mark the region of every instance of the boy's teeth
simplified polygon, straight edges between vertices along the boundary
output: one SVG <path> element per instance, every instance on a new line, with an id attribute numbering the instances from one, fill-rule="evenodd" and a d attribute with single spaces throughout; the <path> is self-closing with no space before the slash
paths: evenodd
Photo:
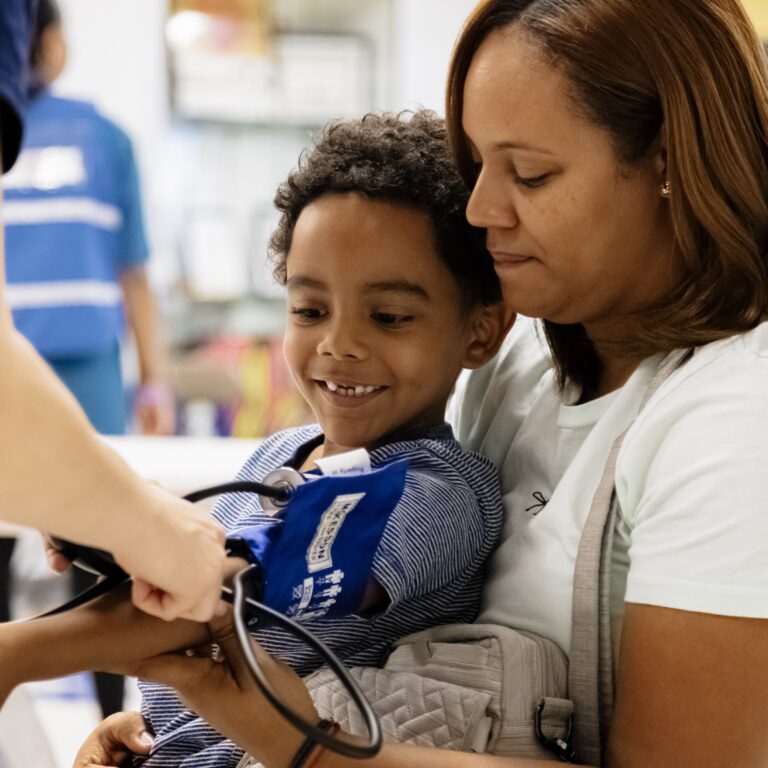
<path id="1" fill-rule="evenodd" d="M 344 386 L 331 381 L 326 381 L 325 384 L 330 391 L 342 396 L 358 397 L 370 394 L 377 390 L 379 387 L 371 386 L 366 386 L 360 385 L 354 386 Z"/>

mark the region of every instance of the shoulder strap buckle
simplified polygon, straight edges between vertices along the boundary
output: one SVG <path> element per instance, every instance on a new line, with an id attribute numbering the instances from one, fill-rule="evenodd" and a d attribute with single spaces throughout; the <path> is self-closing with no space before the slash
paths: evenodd
<path id="1" fill-rule="evenodd" d="M 556 755 L 561 762 L 572 764 L 582 764 L 578 757 L 575 750 L 570 741 L 573 730 L 573 717 L 572 715 L 567 718 L 567 729 L 564 737 L 550 737 L 545 734 L 543 728 L 543 723 L 544 711 L 547 705 L 544 699 L 538 705 L 535 712 L 535 731 L 537 738 L 542 745 L 551 752 Z"/>

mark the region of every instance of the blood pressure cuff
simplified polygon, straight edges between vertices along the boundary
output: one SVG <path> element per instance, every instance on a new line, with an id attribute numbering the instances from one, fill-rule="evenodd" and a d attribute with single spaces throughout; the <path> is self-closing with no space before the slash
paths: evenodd
<path id="1" fill-rule="evenodd" d="M 36 0 L 0 0 L 0 142 L 2 146 L 2 172 L 8 171 L 16 160 L 20 149 L 22 134 L 22 117 L 25 105 L 27 87 L 29 48 L 33 18 L 36 10 Z"/>
<path id="2" fill-rule="evenodd" d="M 263 577 L 263 603 L 296 620 L 343 617 L 359 612 L 369 581 L 374 557 L 389 518 L 404 490 L 408 459 L 403 459 L 367 473 L 338 476 L 321 476 L 296 488 L 293 497 L 274 522 L 238 531 L 235 535 L 247 544 L 253 557 L 261 566 Z"/>

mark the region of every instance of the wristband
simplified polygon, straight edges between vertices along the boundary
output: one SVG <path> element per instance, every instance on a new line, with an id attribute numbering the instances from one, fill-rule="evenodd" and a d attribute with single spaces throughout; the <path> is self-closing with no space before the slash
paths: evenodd
<path id="1" fill-rule="evenodd" d="M 314 740 L 312 736 L 308 736 L 301 745 L 293 757 L 288 768 L 312 768 L 317 765 L 319 759 L 323 752 L 323 747 Z M 335 733 L 339 731 L 340 727 L 339 723 L 326 719 L 321 719 L 317 727 L 327 733 Z"/>
<path id="2" fill-rule="evenodd" d="M 154 406 L 163 404 L 169 402 L 172 398 L 171 388 L 166 384 L 148 384 L 137 387 L 136 395 L 136 403 L 141 406 Z"/>

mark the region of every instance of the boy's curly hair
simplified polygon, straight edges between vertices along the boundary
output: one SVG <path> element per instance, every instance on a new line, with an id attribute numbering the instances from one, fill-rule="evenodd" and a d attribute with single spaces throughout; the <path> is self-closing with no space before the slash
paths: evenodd
<path id="1" fill-rule="evenodd" d="M 276 280 L 284 285 L 287 277 L 287 260 L 296 223 L 303 209 L 314 200 L 325 194 L 355 192 L 367 197 L 406 204 L 429 215 L 434 229 L 438 254 L 456 280 L 468 305 L 492 304 L 501 299 L 500 289 L 491 258 L 486 249 L 484 231 L 470 226 L 464 215 L 470 193 L 455 167 L 450 150 L 444 121 L 430 110 L 419 110 L 413 113 L 366 114 L 362 119 L 330 123 L 310 147 L 301 154 L 298 167 L 278 189 L 273 203 L 282 215 L 270 241 L 269 252 Z"/>

